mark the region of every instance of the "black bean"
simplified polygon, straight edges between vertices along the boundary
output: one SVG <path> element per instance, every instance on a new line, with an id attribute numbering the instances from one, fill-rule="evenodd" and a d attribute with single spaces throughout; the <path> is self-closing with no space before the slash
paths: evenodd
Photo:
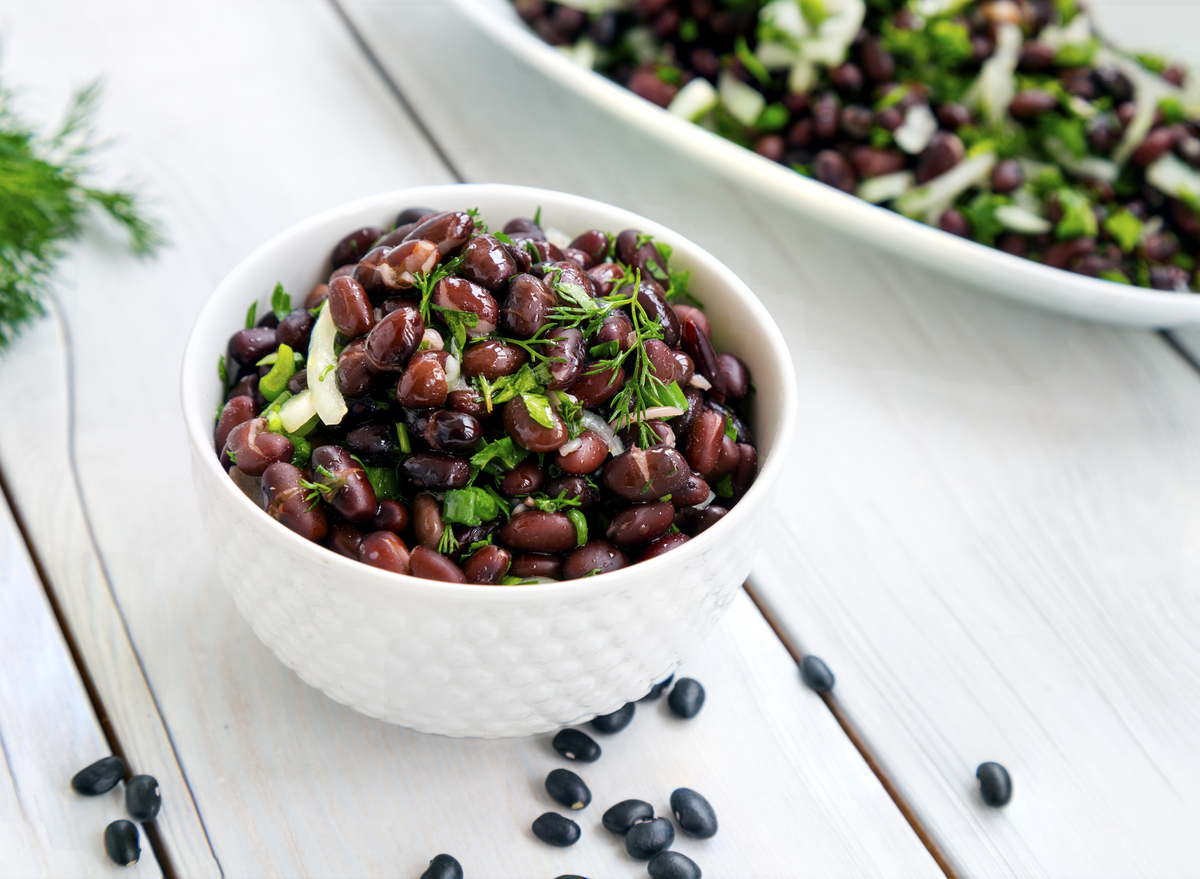
<path id="1" fill-rule="evenodd" d="M 570 728 L 565 728 L 555 735 L 552 741 L 552 747 L 560 754 L 568 759 L 588 763 L 595 762 L 601 755 L 601 748 L 591 737 L 581 731 Z"/>
<path id="2" fill-rule="evenodd" d="M 464 488 L 470 478 L 470 466 L 465 459 L 442 453 L 432 452 L 414 454 L 405 459 L 400 468 L 407 477 L 416 487 L 433 491 L 441 491 Z"/>
<path id="3" fill-rule="evenodd" d="M 398 216 L 396 222 L 396 227 L 402 226 L 418 222 L 424 218 L 437 213 L 436 209 L 424 207 L 410 207 L 401 211 Z"/>
<path id="4" fill-rule="evenodd" d="M 112 861 L 121 866 L 128 866 L 136 863 L 140 856 L 140 852 L 138 832 L 136 825 L 128 820 L 121 819 L 113 822 L 107 826 L 104 832 L 104 842 L 106 852 Z"/>
<path id="5" fill-rule="evenodd" d="M 978 782 L 981 796 L 987 805 L 995 807 L 1004 807 L 1010 802 L 1013 789 L 1011 777 L 1005 767 L 995 762 L 984 762 L 977 767 L 976 777 Z"/>
<path id="6" fill-rule="evenodd" d="M 635 799 L 630 799 L 622 801 L 606 810 L 602 817 L 602 824 L 604 828 L 615 834 L 624 834 L 637 824 L 648 821 L 654 818 L 654 810 L 650 803 Z"/>
<path id="7" fill-rule="evenodd" d="M 670 802 L 673 814 L 683 831 L 697 838 L 706 839 L 716 835 L 718 828 L 717 818 L 711 805 L 700 793 L 687 788 L 679 788 L 672 792 Z"/>
<path id="8" fill-rule="evenodd" d="M 699 866 L 687 856 L 675 851 L 664 851 L 653 857 L 647 865 L 649 876 L 653 879 L 701 879 L 702 872 Z"/>
<path id="9" fill-rule="evenodd" d="M 87 796 L 96 796 L 107 792 L 117 785 L 124 776 L 126 768 L 124 763 L 118 756 L 108 756 L 90 765 L 79 772 L 73 777 L 70 783 L 72 788 L 79 794 Z"/>
<path id="10" fill-rule="evenodd" d="M 420 879 L 463 879 L 464 873 L 461 864 L 452 856 L 448 854 L 438 854 L 429 862 L 429 866 L 421 875 Z"/>
<path id="11" fill-rule="evenodd" d="M 830 692 L 833 688 L 835 683 L 835 677 L 824 662 L 820 658 L 813 655 L 805 655 L 801 662 L 801 676 L 803 681 L 809 688 L 818 693 Z"/>
<path id="12" fill-rule="evenodd" d="M 556 813 L 549 812 L 542 815 L 533 822 L 532 829 L 535 836 L 542 841 L 550 845 L 558 847 L 567 847 L 574 844 L 580 838 L 581 832 L 578 824 L 571 820 Z"/>
<path id="13" fill-rule="evenodd" d="M 348 264 L 356 263 L 373 246 L 374 242 L 384 234 L 384 230 L 374 227 L 363 227 L 348 234 L 336 245 L 332 253 L 331 266 L 335 269 Z"/>
<path id="14" fill-rule="evenodd" d="M 610 714 L 598 716 L 591 721 L 592 727 L 603 734 L 615 734 L 626 728 L 632 720 L 636 709 L 635 703 L 630 702 Z"/>
<path id="15" fill-rule="evenodd" d="M 705 690 L 699 682 L 691 678 L 681 678 L 675 685 L 667 699 L 668 705 L 672 712 L 683 719 L 691 719 L 699 713 L 705 701 Z"/>
<path id="16" fill-rule="evenodd" d="M 654 818 L 648 821 L 638 823 L 631 827 L 626 834 L 626 848 L 629 855 L 637 859 L 646 860 L 669 848 L 674 843 L 675 831 L 670 821 L 664 818 Z"/>
<path id="17" fill-rule="evenodd" d="M 553 769 L 548 775 L 545 781 L 545 787 L 547 792 L 553 800 L 573 810 L 583 809 L 591 802 L 592 796 L 590 791 L 585 782 L 575 773 L 565 769 Z"/>
<path id="18" fill-rule="evenodd" d="M 154 820 L 161 806 L 161 795 L 157 780 L 150 775 L 136 775 L 126 783 L 125 796 L 125 801 L 127 812 L 135 821 L 144 822 Z"/>
<path id="19" fill-rule="evenodd" d="M 651 701 L 658 700 L 674 680 L 674 673 L 668 678 L 652 687 L 647 694 L 637 701 Z"/>

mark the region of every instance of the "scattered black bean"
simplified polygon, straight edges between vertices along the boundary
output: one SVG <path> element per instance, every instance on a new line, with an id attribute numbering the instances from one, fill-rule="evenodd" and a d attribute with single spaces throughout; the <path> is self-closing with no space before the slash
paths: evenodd
<path id="1" fill-rule="evenodd" d="M 675 830 L 670 821 L 664 818 L 654 818 L 647 821 L 635 824 L 626 832 L 626 851 L 634 858 L 646 860 L 670 848 L 675 839 Z"/>
<path id="2" fill-rule="evenodd" d="M 976 776 L 979 786 L 981 797 L 987 805 L 995 807 L 1004 807 L 1010 802 L 1013 790 L 1011 777 L 1005 767 L 998 763 L 992 762 L 985 762 L 978 766 Z"/>
<path id="3" fill-rule="evenodd" d="M 674 673 L 668 678 L 652 687 L 649 692 L 637 701 L 651 701 L 656 700 L 661 697 L 663 693 L 670 685 L 674 679 Z"/>
<path id="4" fill-rule="evenodd" d="M 107 792 L 117 785 L 124 776 L 126 768 L 124 763 L 119 757 L 110 756 L 101 759 L 82 770 L 73 777 L 70 784 L 77 793 L 87 796 L 96 796 Z"/>
<path id="5" fill-rule="evenodd" d="M 590 804 L 592 797 L 591 792 L 582 778 L 569 770 L 559 768 L 551 771 L 545 781 L 545 787 L 547 792 L 553 800 L 573 810 L 580 810 Z"/>
<path id="6" fill-rule="evenodd" d="M 421 875 L 420 879 L 463 879 L 464 875 L 463 868 L 456 858 L 448 854 L 443 853 L 436 856 L 429 862 L 429 866 Z"/>
<path id="7" fill-rule="evenodd" d="M 140 856 L 139 837 L 136 825 L 131 821 L 120 819 L 113 822 L 107 826 L 104 832 L 104 842 L 106 852 L 112 861 L 120 866 L 128 866 L 136 863 Z"/>
<path id="8" fill-rule="evenodd" d="M 636 709 L 635 703 L 630 702 L 610 714 L 598 716 L 591 721 L 592 727 L 603 734 L 615 734 L 626 728 L 632 720 Z"/>
<path id="9" fill-rule="evenodd" d="M 813 655 L 806 655 L 801 661 L 801 676 L 803 681 L 809 688 L 818 693 L 830 692 L 833 688 L 835 683 L 834 676 L 825 663 L 819 658 Z"/>
<path id="10" fill-rule="evenodd" d="M 602 817 L 602 826 L 611 832 L 618 834 L 626 834 L 634 825 L 654 819 L 654 809 L 650 803 L 635 799 L 628 799 L 620 802 L 606 810 Z"/>
<path id="11" fill-rule="evenodd" d="M 131 818 L 139 822 L 153 821 L 158 813 L 162 803 L 158 782 L 154 777 L 147 775 L 136 775 L 126 783 L 125 796 L 126 809 Z"/>
<path id="12" fill-rule="evenodd" d="M 702 872 L 699 866 L 687 856 L 675 851 L 664 851 L 653 857 L 647 865 L 651 879 L 701 879 Z"/>
<path id="13" fill-rule="evenodd" d="M 556 813 L 548 812 L 537 818 L 532 825 L 533 832 L 536 837 L 547 844 L 558 847 L 567 847 L 574 844 L 580 838 L 581 832 L 579 825 L 567 818 Z"/>
<path id="14" fill-rule="evenodd" d="M 699 682 L 691 678 L 681 678 L 675 685 L 668 697 L 667 702 L 671 711 L 682 719 L 690 719 L 696 716 L 703 706 L 705 699 L 705 690 Z"/>
<path id="15" fill-rule="evenodd" d="M 711 805 L 700 793 L 687 788 L 678 788 L 671 794 L 670 802 L 673 813 L 682 830 L 692 836 L 703 839 L 710 838 L 716 834 L 718 827 L 717 817 Z"/>
<path id="16" fill-rule="evenodd" d="M 570 760 L 588 763 L 595 762 L 601 755 L 601 748 L 590 736 L 576 729 L 568 728 L 562 730 L 553 737 L 552 746 L 558 753 Z"/>

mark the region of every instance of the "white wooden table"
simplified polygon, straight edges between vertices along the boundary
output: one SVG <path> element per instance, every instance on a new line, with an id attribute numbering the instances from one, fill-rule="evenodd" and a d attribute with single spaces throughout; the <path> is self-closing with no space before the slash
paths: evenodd
<path id="1" fill-rule="evenodd" d="M 50 315 L 0 360 L 0 466 L 7 502 L 0 505 L 0 877 L 112 875 L 99 835 L 123 811 L 117 793 L 86 801 L 66 788 L 71 773 L 113 749 L 161 782 L 166 801 L 137 873 L 176 876 L 353 875 L 417 877 L 437 852 L 455 853 L 470 877 L 645 876 L 598 821 L 607 804 L 636 795 L 660 808 L 677 785 L 704 790 L 721 814 L 717 838 L 678 843 L 711 877 L 1196 875 L 1200 870 L 1200 761 L 1193 744 L 1200 715 L 1200 550 L 1200 375 L 1158 334 L 1098 328 L 986 299 L 879 255 L 859 253 L 769 204 L 752 203 L 512 63 L 439 3 L 193 4 L 5 0 L 3 73 L 31 117 L 52 118 L 74 87 L 104 75 L 103 133 L 117 136 L 102 165 L 111 175 L 139 174 L 173 241 L 155 261 L 135 262 L 101 232 L 72 249 Z M 683 670 L 705 682 L 710 702 L 694 722 L 673 721 L 662 704 L 647 705 L 584 774 L 595 795 L 573 849 L 550 849 L 531 837 L 530 822 L 552 806 L 541 783 L 560 762 L 544 737 L 498 742 L 444 740 L 362 718 L 301 683 L 259 644 L 220 585 L 198 519 L 176 393 L 180 351 L 194 315 L 221 277 L 261 241 L 316 211 L 372 192 L 457 178 L 574 190 L 650 214 L 719 253 L 764 298 L 793 346 L 804 414 L 774 529 L 751 583 L 775 627 L 743 596 Z M 541 107 L 543 153 L 527 154 L 480 137 L 480 121 L 514 109 Z M 1017 791 L 1008 810 L 988 810 L 974 792 L 974 766 L 987 759 L 1008 765 Z M 819 653 L 838 675 L 837 698 L 824 701 L 802 687 L 791 655 Z M 1195 7 L 1153 7 L 1164 16 L 1195 26 Z M 1102 14 L 1145 22 L 1118 3 Z M 466 94 L 475 119 L 447 101 Z"/>

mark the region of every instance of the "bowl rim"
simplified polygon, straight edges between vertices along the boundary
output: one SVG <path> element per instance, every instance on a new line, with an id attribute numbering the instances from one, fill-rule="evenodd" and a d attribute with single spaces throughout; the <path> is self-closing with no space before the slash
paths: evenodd
<path id="1" fill-rule="evenodd" d="M 312 560 L 332 566 L 335 576 L 366 580 L 378 587 L 437 598 L 453 598 L 516 603 L 552 598 L 579 599 L 623 588 L 622 580 L 649 579 L 666 567 L 688 562 L 687 556 L 700 554 L 750 515 L 758 497 L 766 495 L 777 480 L 789 450 L 797 416 L 797 387 L 793 362 L 778 325 L 746 284 L 707 250 L 662 224 L 624 209 L 571 193 L 507 184 L 442 184 L 400 189 L 361 198 L 329 208 L 282 231 L 254 249 L 229 272 L 207 298 L 193 322 L 183 354 L 180 377 L 180 396 L 185 429 L 198 470 L 224 500 L 262 518 L 250 520 L 274 530 L 289 552 L 314 555 Z M 770 452 L 760 462 L 758 475 L 745 496 L 719 522 L 678 548 L 652 559 L 593 577 L 504 588 L 482 584 L 449 583 L 385 571 L 348 558 L 304 538 L 268 516 L 233 483 L 212 452 L 211 425 L 202 413 L 201 388 L 211 370 L 212 350 L 201 350 L 201 337 L 217 320 L 216 316 L 227 299 L 246 296 L 244 276 L 251 274 L 264 259 L 295 237 L 328 225 L 349 228 L 359 215 L 388 213 L 406 204 L 438 203 L 448 193 L 466 205 L 476 193 L 537 204 L 551 200 L 589 213 L 600 212 L 617 217 L 666 242 L 691 265 L 704 264 L 746 308 L 757 341 L 770 349 L 771 357 L 780 365 L 780 421 Z"/>
<path id="2" fill-rule="evenodd" d="M 662 141 L 689 154 L 724 174 L 734 168 L 738 181 L 752 186 L 760 193 L 793 207 L 802 206 L 803 214 L 948 277 L 960 278 L 969 273 L 975 277 L 975 286 L 997 295 L 1047 310 L 1098 321 L 1144 327 L 1186 326 L 1200 324 L 1200 293 L 1177 293 L 1116 283 L 1050 267 L 956 236 L 800 175 L 642 99 L 597 72 L 582 67 L 529 31 L 501 0 L 449 0 L 490 37 L 505 45 L 517 56 Z"/>

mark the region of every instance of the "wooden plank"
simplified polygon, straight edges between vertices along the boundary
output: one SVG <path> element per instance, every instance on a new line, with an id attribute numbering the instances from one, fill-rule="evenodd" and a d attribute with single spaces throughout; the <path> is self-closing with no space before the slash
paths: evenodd
<path id="1" fill-rule="evenodd" d="M 360 717 L 302 684 L 261 646 L 220 587 L 195 509 L 186 447 L 175 408 L 177 359 L 193 314 L 220 277 L 257 242 L 321 207 L 381 189 L 449 180 L 326 7 L 300 3 L 288 11 L 214 8 L 211 16 L 186 14 L 196 42 L 159 53 L 163 37 L 182 26 L 179 11 L 125 7 L 125 12 L 62 4 L 44 18 L 17 17 L 8 64 L 62 90 L 72 71 L 105 69 L 109 86 L 104 126 L 125 133 L 109 163 L 147 169 L 177 245 L 146 266 L 121 258 L 103 241 L 86 241 L 63 272 L 60 319 L 75 368 L 65 375 L 52 324 L 43 324 L 16 348 L 0 398 L 7 412 L 35 396 L 28 418 L 47 438 L 33 443 L 26 425 L 0 425 L 0 460 L 45 557 L 68 589 L 75 582 L 59 556 L 83 555 L 79 535 L 56 527 L 71 499 L 63 394 L 73 391 L 75 461 L 97 548 L 223 872 L 230 875 L 417 874 L 440 849 L 457 853 L 473 876 L 555 875 L 574 868 L 602 876 L 639 869 L 597 825 L 603 806 L 624 796 L 645 795 L 662 810 L 672 787 L 689 783 L 707 792 L 722 813 L 723 832 L 711 843 L 680 842 L 714 875 L 792 876 L 798 863 L 831 875 L 941 875 L 820 702 L 800 689 L 791 660 L 743 597 L 690 668 L 709 686 L 710 705 L 691 725 L 673 721 L 660 704 L 643 709 L 633 729 L 608 743 L 604 760 L 583 770 L 598 799 L 584 820 L 586 841 L 567 853 L 546 848 L 528 833 L 533 818 L 550 807 L 540 783 L 558 762 L 543 737 L 507 742 L 456 741 L 423 736 Z M 91 623 L 79 629 L 90 642 L 103 636 Z M 47 70 L 48 58 L 69 72 Z"/>
<path id="2" fill-rule="evenodd" d="M 1200 765 L 1184 731 L 1195 725 L 1200 668 L 1192 637 L 1200 612 L 1193 582 L 1197 495 L 1187 479 L 1199 466 L 1200 386 L 1196 375 L 1155 335 L 1087 326 L 983 297 L 790 218 L 766 193 L 748 192 L 580 100 L 502 52 L 448 9 L 351 5 L 362 32 L 373 34 L 386 65 L 414 97 L 414 106 L 470 178 L 529 182 L 576 191 L 649 213 L 719 253 L 763 298 L 793 344 L 804 410 L 778 521 L 753 579 L 803 647 L 824 656 L 839 676 L 840 701 L 932 832 L 964 872 L 974 875 L 1158 875 L 1193 871 Z M 537 154 L 474 149 L 479 129 L 503 141 L 502 95 L 545 109 L 555 124 L 540 126 Z M 473 84 L 475 115 L 445 113 L 439 106 L 467 83 L 441 68 L 436 82 L 424 52 L 434 33 L 441 53 L 472 58 L 495 75 Z M 995 759 L 1014 770 L 1017 798 L 1003 813 L 985 808 L 974 791 L 974 767 Z M 409 33 L 416 51 L 386 51 L 400 32 Z"/>
<path id="3" fill-rule="evenodd" d="M 0 878 L 39 876 L 47 877 L 150 876 L 161 873 L 143 834 L 141 838 L 142 858 L 133 870 L 117 866 L 107 858 L 102 841 L 103 830 L 111 821 L 126 817 L 122 784 L 103 796 L 85 798 L 70 791 L 69 780 L 77 771 L 110 753 L 105 737 L 3 496 L 0 496 L 0 600 L 4 610 L 0 617 L 0 748 Z"/>

